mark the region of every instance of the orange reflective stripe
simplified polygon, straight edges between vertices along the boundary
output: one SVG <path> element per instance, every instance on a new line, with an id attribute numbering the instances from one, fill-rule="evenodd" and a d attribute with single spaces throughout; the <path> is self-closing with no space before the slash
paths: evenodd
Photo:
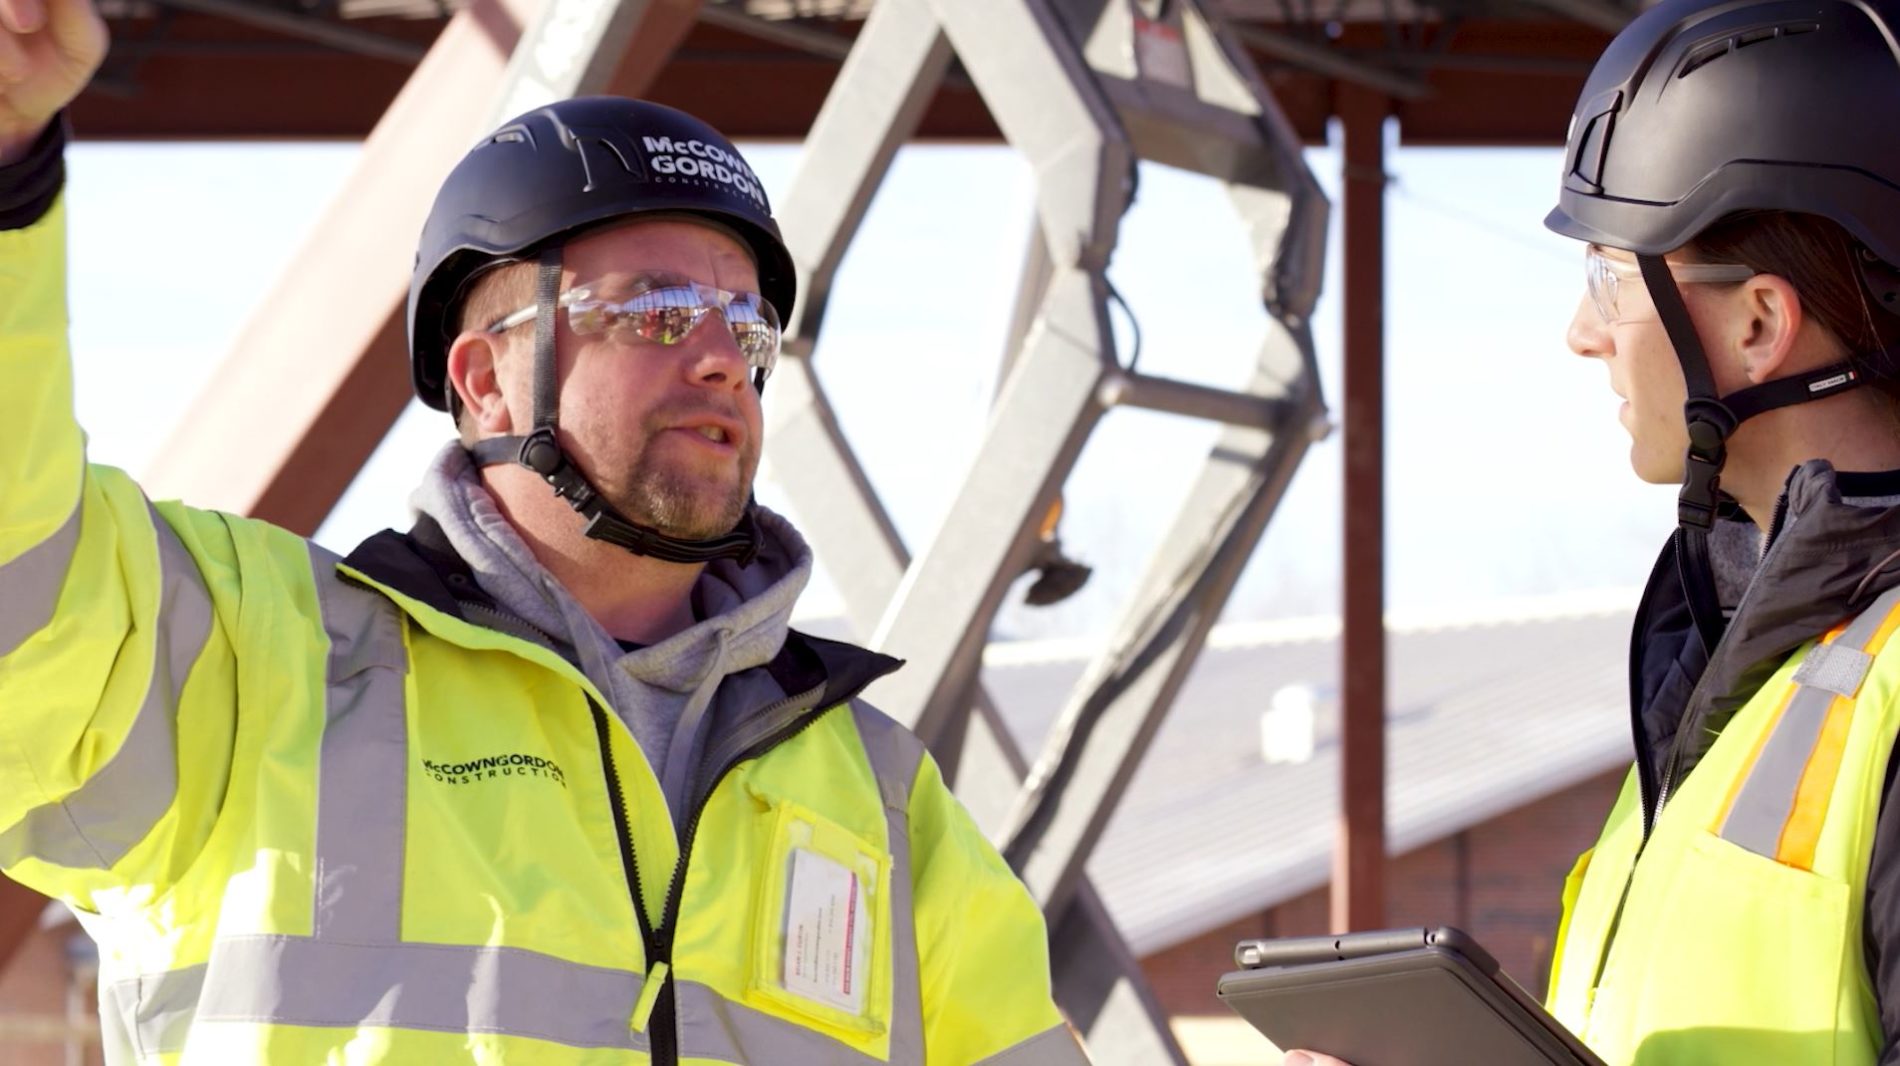
<path id="1" fill-rule="evenodd" d="M 1900 629 L 1900 607 L 1896 607 L 1887 617 L 1865 649 L 1869 655 L 1877 655 L 1895 632 Z"/>
<path id="2" fill-rule="evenodd" d="M 1812 753 L 1803 772 L 1794 803 L 1777 847 L 1776 861 L 1808 871 L 1812 869 L 1816 847 L 1823 828 L 1853 718 L 1855 699 L 1837 696 L 1832 702 Z M 1870 656 L 1877 656 L 1900 624 L 1900 606 L 1890 611 L 1863 650 Z"/>
<path id="3" fill-rule="evenodd" d="M 1833 788 L 1853 717 L 1854 701 L 1838 696 L 1831 703 L 1814 750 L 1803 772 L 1794 804 L 1780 838 L 1775 857 L 1778 862 L 1806 870 L 1812 870 L 1816 846 L 1824 824 Z"/>

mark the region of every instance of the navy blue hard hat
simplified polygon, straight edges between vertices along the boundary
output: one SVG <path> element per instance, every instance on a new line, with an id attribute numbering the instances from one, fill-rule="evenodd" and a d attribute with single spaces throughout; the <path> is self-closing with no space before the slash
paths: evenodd
<path id="1" fill-rule="evenodd" d="M 1661 254 L 1681 246 L 1726 215 L 1753 210 L 1810 213 L 1838 222 L 1880 260 L 1900 264 L 1900 139 L 1880 132 L 1900 102 L 1900 60 L 1893 43 L 1900 30 L 1900 1 L 1887 0 L 1665 0 L 1639 14 L 1611 43 L 1586 81 L 1568 134 L 1560 198 L 1545 224 L 1562 235 L 1643 254 Z"/>
<path id="2" fill-rule="evenodd" d="M 796 294 L 795 269 L 757 175 L 726 138 L 701 120 L 678 110 L 649 102 L 605 96 L 562 100 L 512 119 L 476 145 L 445 179 L 424 226 L 410 287 L 407 320 L 414 389 L 425 404 L 446 411 L 445 355 L 459 328 L 454 316 L 468 281 L 493 264 L 525 258 L 552 242 L 562 242 L 591 227 L 632 216 L 661 213 L 699 216 L 741 236 L 757 261 L 761 292 L 788 322 Z"/>

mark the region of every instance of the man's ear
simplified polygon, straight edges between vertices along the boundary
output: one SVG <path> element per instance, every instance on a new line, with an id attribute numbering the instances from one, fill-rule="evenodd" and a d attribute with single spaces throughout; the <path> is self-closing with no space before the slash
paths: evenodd
<path id="1" fill-rule="evenodd" d="M 478 436 L 505 435 L 514 431 L 500 368 L 506 342 L 494 333 L 471 330 L 457 336 L 448 353 L 446 363 L 447 378 L 460 397 L 468 420 Z"/>
<path id="2" fill-rule="evenodd" d="M 1739 295 L 1746 318 L 1735 340 L 1735 352 L 1751 384 L 1760 384 L 1776 376 L 1787 368 L 1788 360 L 1805 320 L 1805 312 L 1798 294 L 1790 282 L 1776 275 L 1759 274 L 1742 283 Z"/>

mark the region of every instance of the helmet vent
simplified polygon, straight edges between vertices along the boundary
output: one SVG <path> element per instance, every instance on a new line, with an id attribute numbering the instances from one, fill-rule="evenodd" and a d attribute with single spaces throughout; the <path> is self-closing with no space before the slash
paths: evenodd
<path id="1" fill-rule="evenodd" d="M 520 124 L 514 124 L 498 130 L 488 138 L 484 145 L 517 144 L 527 144 L 532 146 L 533 140 L 531 132 Z"/>
<path id="2" fill-rule="evenodd" d="M 1739 49 L 1771 40 L 1813 32 L 1819 28 L 1819 22 L 1804 21 L 1755 28 L 1733 35 L 1722 37 L 1689 50 L 1675 76 L 1681 78 Z"/>

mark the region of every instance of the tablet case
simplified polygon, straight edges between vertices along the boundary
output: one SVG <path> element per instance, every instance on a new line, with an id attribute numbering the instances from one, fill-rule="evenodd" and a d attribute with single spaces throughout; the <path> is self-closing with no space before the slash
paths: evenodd
<path id="1" fill-rule="evenodd" d="M 1471 937 L 1454 928 L 1416 929 L 1241 942 L 1235 960 L 1246 969 L 1222 977 L 1217 990 L 1222 1000 L 1282 1049 L 1304 1048 L 1334 1055 L 1355 1066 L 1595 1066 L 1604 1065 L 1504 973 Z"/>

